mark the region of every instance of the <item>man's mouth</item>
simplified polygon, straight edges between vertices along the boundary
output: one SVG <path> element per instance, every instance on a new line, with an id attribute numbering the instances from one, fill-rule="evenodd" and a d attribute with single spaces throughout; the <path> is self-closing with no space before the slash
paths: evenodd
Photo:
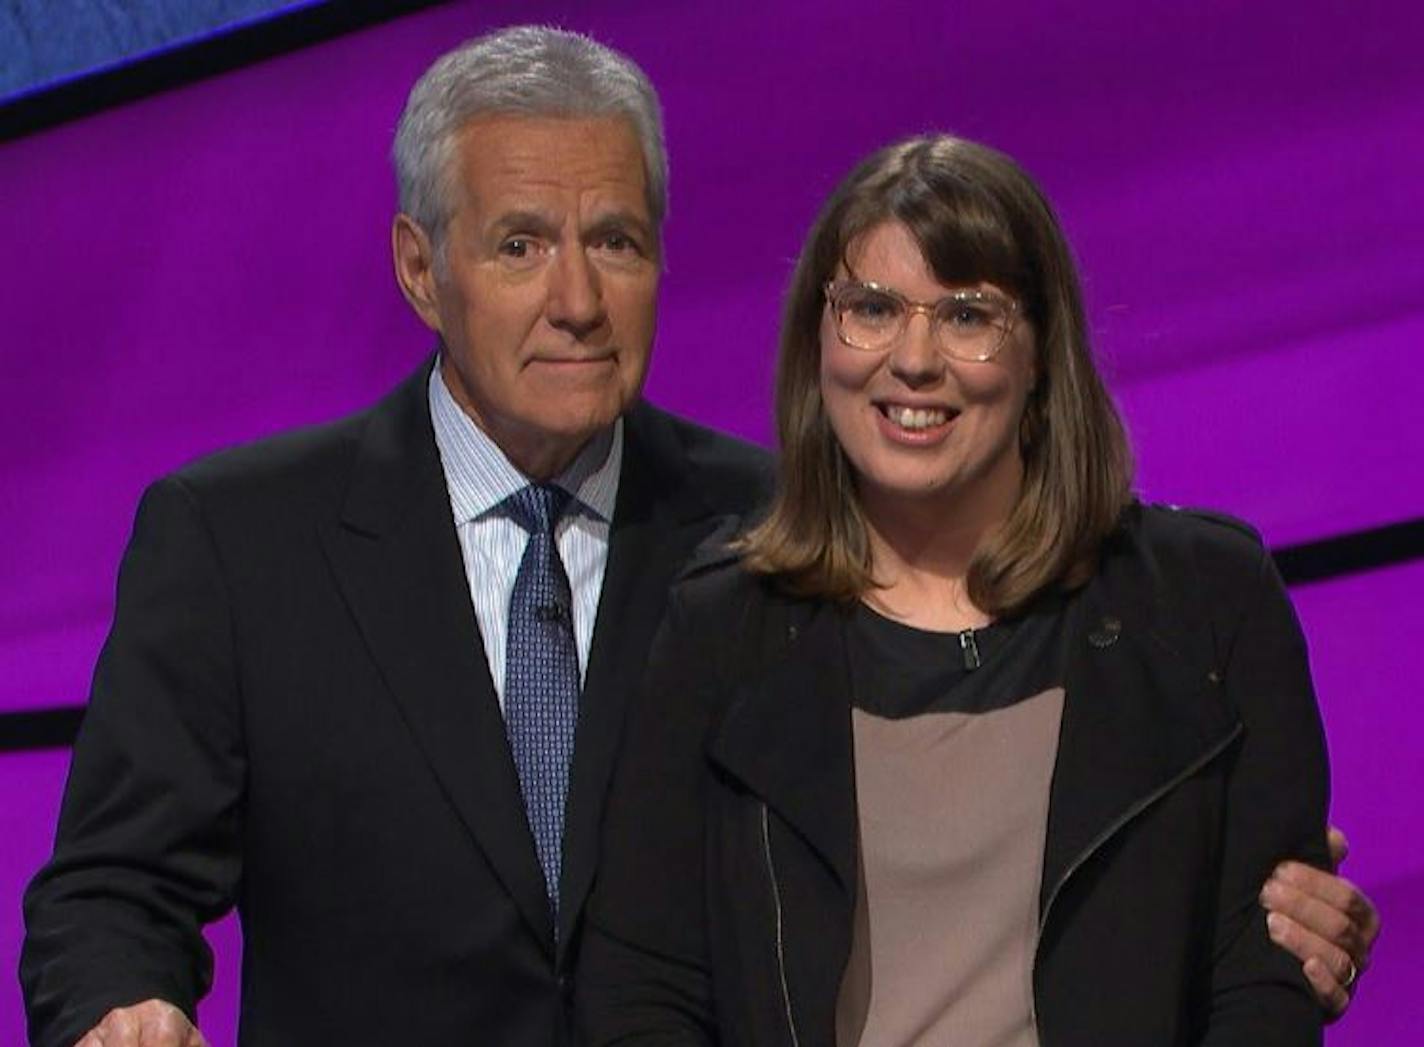
<path id="1" fill-rule="evenodd" d="M 609 352 L 601 352 L 587 355 L 569 355 L 547 354 L 539 355 L 531 358 L 529 362 L 546 365 L 557 366 L 588 366 L 615 363 L 617 358 L 615 353 Z"/>

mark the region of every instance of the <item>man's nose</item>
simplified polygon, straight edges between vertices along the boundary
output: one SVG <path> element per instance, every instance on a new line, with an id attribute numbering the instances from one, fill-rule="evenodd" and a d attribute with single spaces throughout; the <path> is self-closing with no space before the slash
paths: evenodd
<path id="1" fill-rule="evenodd" d="M 602 326 L 606 319 L 606 310 L 602 296 L 600 275 L 580 245 L 557 251 L 554 263 L 551 268 L 546 307 L 546 316 L 550 324 L 581 338 Z"/>

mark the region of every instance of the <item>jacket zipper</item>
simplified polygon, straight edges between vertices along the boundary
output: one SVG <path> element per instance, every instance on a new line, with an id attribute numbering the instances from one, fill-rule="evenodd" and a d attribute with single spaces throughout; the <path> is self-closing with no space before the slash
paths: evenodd
<path id="1" fill-rule="evenodd" d="M 778 880 L 772 856 L 769 833 L 769 815 L 767 803 L 761 802 L 761 830 L 764 853 L 775 913 L 775 940 L 780 987 L 791 1044 L 795 1047 L 799 1047 L 799 1040 L 790 998 L 786 971 L 783 932 L 783 917 Z"/>
<path id="2" fill-rule="evenodd" d="M 1039 958 L 1039 946 L 1054 902 L 1069 879 L 1098 849 L 1136 816 L 1213 760 L 1239 736 L 1244 728 L 1239 722 L 1232 732 L 1177 775 L 1141 799 L 1102 831 L 1074 860 L 1054 884 L 1039 920 L 1030 985 L 1031 1018 L 1038 1047 L 1048 1047 L 1039 1027 L 1036 991 L 1036 977 Z"/>

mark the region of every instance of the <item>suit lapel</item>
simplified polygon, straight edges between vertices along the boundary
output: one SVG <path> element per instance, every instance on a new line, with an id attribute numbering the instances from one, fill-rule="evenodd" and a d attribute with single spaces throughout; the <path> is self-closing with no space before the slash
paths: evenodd
<path id="1" fill-rule="evenodd" d="M 549 908 L 506 736 L 471 603 L 444 479 L 434 441 L 426 397 L 427 365 L 373 412 L 357 457 L 341 520 L 323 531 L 322 540 L 336 577 L 392 697 L 452 804 L 541 942 L 553 943 Z"/>
<path id="2" fill-rule="evenodd" d="M 624 455 L 597 618 L 582 696 L 566 814 L 562 871 L 559 940 L 561 950 L 570 943 L 594 875 L 602 811 L 628 699 L 638 685 L 672 582 L 699 543 L 728 518 L 712 510 L 700 491 L 685 481 L 690 468 L 670 426 L 661 415 L 641 405 L 626 416 Z"/>

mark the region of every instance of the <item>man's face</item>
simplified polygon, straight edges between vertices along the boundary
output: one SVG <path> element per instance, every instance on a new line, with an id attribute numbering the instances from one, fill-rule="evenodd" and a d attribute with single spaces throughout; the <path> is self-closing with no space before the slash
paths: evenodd
<path id="1" fill-rule="evenodd" d="M 592 434 L 610 423 L 636 399 L 645 376 L 654 330 L 660 265 L 658 235 L 649 211 L 641 149 L 631 125 L 623 119 L 483 116 L 469 122 L 457 139 L 443 267 L 429 258 L 429 244 L 408 219 L 397 218 L 395 241 L 397 272 L 409 301 L 444 341 L 443 377 L 455 400 L 523 472 L 539 480 L 554 475 L 568 463 Z"/>

